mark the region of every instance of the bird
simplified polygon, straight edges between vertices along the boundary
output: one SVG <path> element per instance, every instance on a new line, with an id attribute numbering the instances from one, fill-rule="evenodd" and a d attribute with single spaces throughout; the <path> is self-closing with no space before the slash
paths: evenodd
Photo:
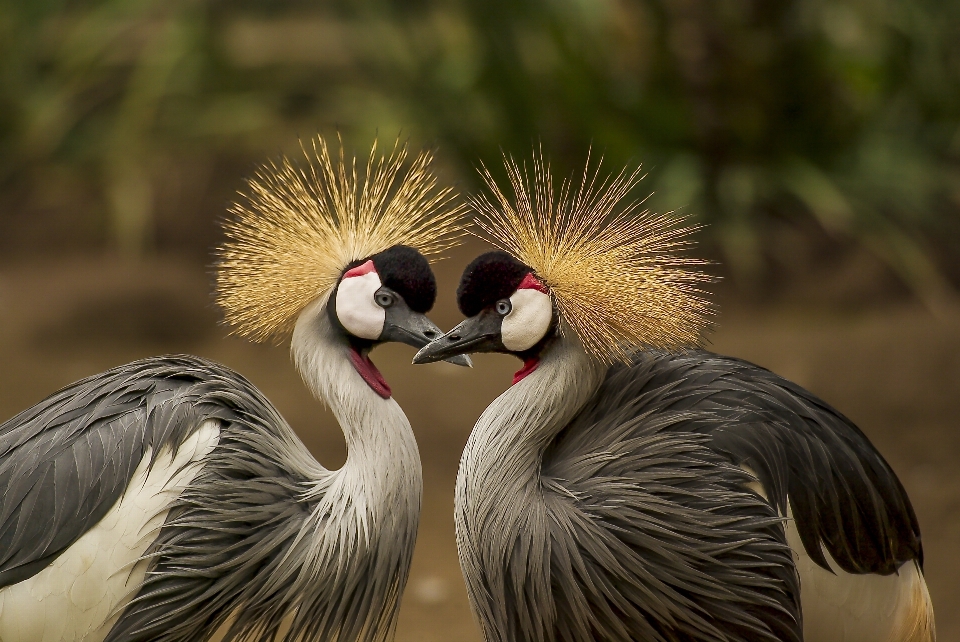
<path id="1" fill-rule="evenodd" d="M 522 164 L 505 155 L 508 186 L 501 188 L 488 169 L 481 169 L 488 191 L 469 198 L 479 229 L 475 233 L 499 248 L 476 258 L 464 271 L 456 296 L 465 321 L 417 352 L 415 364 L 476 352 L 506 353 L 524 361 L 511 386 L 485 409 L 467 440 L 456 481 L 455 518 L 459 558 L 471 605 L 487 642 L 657 641 L 934 642 L 934 613 L 923 574 L 923 553 L 918 521 L 903 485 L 864 433 L 844 415 L 808 391 L 755 364 L 707 351 L 703 341 L 717 314 L 704 289 L 711 279 L 701 261 L 687 256 L 696 228 L 680 215 L 651 213 L 629 196 L 641 177 L 639 167 L 603 176 L 597 163 L 562 181 L 558 192 L 542 150 Z"/>
<path id="2" fill-rule="evenodd" d="M 410 424 L 368 353 L 379 344 L 394 341 L 421 347 L 441 332 L 425 315 L 435 302 L 436 282 L 427 258 L 458 242 L 460 209 L 450 188 L 438 188 L 429 151 L 412 155 L 400 141 L 384 154 L 374 144 L 364 170 L 346 157 L 341 139 L 339 159 L 318 135 L 297 161 L 285 156 L 261 166 L 223 221 L 224 241 L 216 250 L 216 299 L 233 333 L 257 340 L 290 340 L 291 357 L 310 391 L 334 413 L 346 438 L 347 458 L 340 470 L 321 467 L 269 400 L 242 375 L 204 358 L 182 354 L 142 359 L 75 382 L 0 425 L 0 638 L 5 642 L 91 641 L 193 641 L 210 639 L 219 630 L 225 640 L 381 642 L 392 640 L 418 528 L 422 481 L 418 449 Z"/>

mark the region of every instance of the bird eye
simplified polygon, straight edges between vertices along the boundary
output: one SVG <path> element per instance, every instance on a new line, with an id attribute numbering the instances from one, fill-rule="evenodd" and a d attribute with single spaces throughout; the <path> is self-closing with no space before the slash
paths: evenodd
<path id="1" fill-rule="evenodd" d="M 512 304 L 509 299 L 501 299 L 496 304 L 496 311 L 500 316 L 505 316 L 511 312 L 512 308 Z"/>
<path id="2" fill-rule="evenodd" d="M 391 306 L 395 303 L 395 299 L 394 295 L 389 292 L 383 291 L 378 291 L 375 295 L 375 300 L 378 305 L 384 308 L 387 308 Z"/>

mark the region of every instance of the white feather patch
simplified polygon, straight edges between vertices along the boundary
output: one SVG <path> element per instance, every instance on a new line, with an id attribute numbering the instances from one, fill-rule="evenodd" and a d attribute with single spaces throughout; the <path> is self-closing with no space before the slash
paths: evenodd
<path id="1" fill-rule="evenodd" d="M 345 329 L 356 337 L 373 340 L 378 339 L 382 333 L 385 321 L 385 309 L 376 304 L 374 296 L 376 292 L 382 285 L 379 277 L 375 270 L 362 275 L 346 278 L 342 280 L 337 290 L 336 299 L 336 310 L 338 319 Z"/>
<path id="2" fill-rule="evenodd" d="M 787 510 L 786 534 L 800 578 L 804 639 L 819 642 L 935 642 L 935 632 L 933 611 L 924 578 L 916 562 L 908 561 L 892 575 L 866 574 L 851 574 L 843 571 L 825 548 L 823 554 L 834 573 L 822 568 L 811 559 L 804 549 L 788 498 Z M 759 482 L 751 482 L 747 486 L 767 500 L 767 494 Z M 756 473 L 747 466 L 741 467 L 756 477 Z"/>
<path id="3" fill-rule="evenodd" d="M 103 640 L 127 603 L 135 594 L 145 574 L 147 562 L 140 559 L 154 539 L 165 521 L 170 506 L 201 469 L 203 460 L 217 445 L 220 432 L 217 422 L 209 421 L 200 426 L 181 446 L 174 458 L 167 447 L 158 453 L 151 471 L 146 471 L 152 455 L 148 452 L 138 466 L 124 494 L 103 518 L 44 569 L 28 579 L 0 590 L 0 642 L 49 642 L 72 641 L 96 642 Z"/>
<path id="4" fill-rule="evenodd" d="M 805 553 L 788 501 L 787 540 L 793 552 L 800 579 L 805 639 L 821 642 L 930 642 L 934 640 L 932 626 L 932 609 L 928 609 L 931 626 L 923 637 L 902 637 L 899 632 L 913 630 L 912 623 L 917 620 L 917 593 L 927 595 L 925 581 L 915 561 L 905 562 L 894 575 L 852 574 L 843 571 L 826 550 L 822 551 L 833 572 L 829 572 L 818 565 Z M 930 604 L 927 596 L 924 608 L 925 613 Z"/>
<path id="5" fill-rule="evenodd" d="M 501 328 L 501 337 L 503 345 L 509 350 L 517 352 L 526 350 L 537 344 L 543 337 L 549 329 L 553 314 L 552 303 L 549 295 L 532 288 L 525 288 L 517 291 L 509 298 L 513 307 L 503 320 Z"/>

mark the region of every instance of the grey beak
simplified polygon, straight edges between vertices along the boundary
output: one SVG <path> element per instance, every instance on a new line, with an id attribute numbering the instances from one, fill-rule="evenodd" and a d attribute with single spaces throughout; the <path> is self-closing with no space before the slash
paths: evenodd
<path id="1" fill-rule="evenodd" d="M 468 355 L 464 354 L 460 354 L 449 357 L 443 359 L 443 361 L 457 365 L 471 368 L 473 367 L 472 360 Z"/>
<path id="2" fill-rule="evenodd" d="M 466 319 L 446 334 L 432 341 L 421 349 L 414 358 L 413 363 L 418 364 L 428 363 L 440 360 L 449 360 L 455 356 L 462 356 L 469 352 L 501 352 L 506 350 L 502 345 L 501 334 L 502 319 L 495 314 L 485 311 L 473 317 Z"/>
<path id="3" fill-rule="evenodd" d="M 442 335 L 442 331 L 425 315 L 411 310 L 404 305 L 395 305 L 387 310 L 384 328 L 378 340 L 383 341 L 390 341 L 403 343 L 418 348 L 424 347 L 434 339 Z M 468 356 L 463 354 L 458 354 L 442 359 L 454 364 L 467 367 L 472 367 L 472 362 Z"/>

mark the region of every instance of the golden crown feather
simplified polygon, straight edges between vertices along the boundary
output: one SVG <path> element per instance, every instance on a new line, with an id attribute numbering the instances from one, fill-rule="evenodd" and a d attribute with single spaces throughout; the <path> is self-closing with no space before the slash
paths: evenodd
<path id="1" fill-rule="evenodd" d="M 561 317 L 571 326 L 588 352 L 605 363 L 628 360 L 634 349 L 649 347 L 671 350 L 700 345 L 713 311 L 699 285 L 714 280 L 695 268 L 708 262 L 680 255 L 693 244 L 689 237 L 699 228 L 686 224 L 687 217 L 641 211 L 643 201 L 626 200 L 641 179 L 640 166 L 601 180 L 599 163 L 592 171 L 589 153 L 581 180 L 564 179 L 559 194 L 555 194 L 550 168 L 541 151 L 534 153 L 532 175 L 511 157 L 503 156 L 513 198 L 507 196 L 484 165 L 480 172 L 492 196 L 482 194 L 468 199 L 483 233 L 477 234 L 532 268 L 547 286 Z"/>
<path id="2" fill-rule="evenodd" d="M 339 159 L 334 163 L 325 140 L 317 135 L 309 147 L 300 142 L 305 162 L 298 165 L 285 156 L 262 166 L 247 182 L 249 190 L 229 210 L 232 215 L 222 223 L 226 240 L 216 249 L 216 300 L 233 332 L 257 341 L 281 339 L 292 330 L 297 316 L 308 303 L 334 286 L 345 266 L 399 244 L 413 247 L 428 257 L 455 245 L 463 233 L 462 204 L 456 204 L 452 187 L 438 188 L 435 174 L 431 170 L 433 155 L 428 151 L 419 152 L 408 164 L 407 146 L 398 139 L 389 155 L 379 155 L 374 141 L 362 178 L 358 174 L 356 157 L 348 162 L 339 136 Z"/>

